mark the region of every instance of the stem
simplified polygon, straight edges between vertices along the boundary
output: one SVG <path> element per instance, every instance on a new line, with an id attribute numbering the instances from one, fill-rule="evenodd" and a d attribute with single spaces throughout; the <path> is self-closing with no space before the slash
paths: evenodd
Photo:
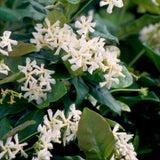
<path id="1" fill-rule="evenodd" d="M 14 0 L 13 7 L 12 5 L 12 10 L 15 10 L 19 2 L 19 0 Z"/>
<path id="2" fill-rule="evenodd" d="M 124 91 L 129 92 L 127 91 L 138 92 L 142 90 L 143 89 L 113 89 L 115 90 L 111 90 L 110 93 L 122 91 Z"/>
<path id="3" fill-rule="evenodd" d="M 140 57 L 145 53 L 145 49 L 142 49 L 133 60 L 129 63 L 128 67 L 130 67 L 134 64 L 135 64 L 136 61 L 137 63 L 137 59 L 138 61 Z"/>
<path id="4" fill-rule="evenodd" d="M 90 0 L 89 2 L 84 5 L 84 7 L 83 7 L 71 18 L 68 22 L 68 23 L 72 22 L 83 10 L 94 0 Z"/>
<path id="5" fill-rule="evenodd" d="M 37 134 L 39 132 L 37 131 L 33 133 L 27 137 L 26 137 L 19 142 L 21 143 L 25 141 L 27 140 L 25 139 L 28 139 L 33 136 Z"/>
<path id="6" fill-rule="evenodd" d="M 126 3 L 122 9 L 122 10 L 120 14 L 120 15 L 117 26 L 116 31 L 117 34 L 119 28 L 121 24 L 121 20 L 122 21 L 126 11 L 127 7 L 129 3 L 129 1 L 126 1 Z"/>

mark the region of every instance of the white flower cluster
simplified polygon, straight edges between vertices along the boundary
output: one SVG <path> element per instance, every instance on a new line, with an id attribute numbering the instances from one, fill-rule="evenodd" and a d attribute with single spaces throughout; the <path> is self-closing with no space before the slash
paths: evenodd
<path id="1" fill-rule="evenodd" d="M 26 158 L 29 156 L 24 152 L 23 147 L 27 145 L 27 143 L 21 143 L 21 144 L 19 143 L 18 134 L 17 134 L 13 137 L 11 137 L 7 138 L 6 142 L 4 145 L 3 142 L 4 141 L 0 140 L 0 159 L 4 158 L 10 160 L 16 158 L 16 153 L 17 155 L 20 151 L 21 152 L 21 156 L 24 156 Z"/>
<path id="2" fill-rule="evenodd" d="M 47 25 L 46 29 L 42 24 L 37 24 L 35 28 L 38 32 L 33 32 L 33 35 L 35 39 L 31 39 L 31 43 L 35 43 L 38 48 L 40 49 L 45 46 L 53 50 L 57 47 L 55 54 L 56 55 L 60 54 L 61 47 L 65 52 L 66 54 L 61 58 L 65 61 L 67 60 L 70 62 L 72 71 L 75 71 L 80 68 L 84 71 L 88 71 L 91 75 L 95 70 L 99 69 L 104 72 L 106 72 L 105 76 L 104 76 L 106 80 L 104 83 L 101 83 L 101 86 L 107 85 L 108 88 L 112 87 L 111 86 L 111 82 L 114 81 L 118 83 L 119 83 L 118 79 L 114 77 L 116 77 L 120 76 L 125 77 L 122 73 L 122 67 L 118 63 L 120 60 L 116 57 L 118 56 L 120 51 L 117 47 L 113 46 L 107 46 L 105 49 L 105 39 L 99 37 L 95 37 L 91 39 L 89 37 L 89 32 L 94 32 L 93 28 L 96 24 L 92 22 L 91 22 L 93 17 L 91 16 L 87 16 L 89 17 L 82 16 L 79 21 L 75 21 L 75 27 L 79 29 L 77 32 L 80 36 L 79 36 L 73 32 L 73 30 L 70 26 L 66 24 L 61 28 L 60 27 L 60 22 L 58 21 L 52 25 L 50 23 L 48 19 L 44 20 Z M 76 37 L 80 37 L 79 39 Z"/>
<path id="3" fill-rule="evenodd" d="M 119 8 L 123 7 L 123 1 L 121 0 L 101 0 L 100 3 L 100 7 L 107 5 L 108 5 L 107 11 L 108 13 L 112 13 L 113 7 L 115 6 Z"/>
<path id="4" fill-rule="evenodd" d="M 44 64 L 40 64 L 42 65 L 39 67 L 36 62 L 35 60 L 31 62 L 30 58 L 27 58 L 26 61 L 26 66 L 24 66 L 18 65 L 19 70 L 26 75 L 25 76 L 25 77 L 17 81 L 20 82 L 24 82 L 24 85 L 20 87 L 22 91 L 25 91 L 24 98 L 25 98 L 29 97 L 28 101 L 36 100 L 37 104 L 43 103 L 42 102 L 44 99 L 45 101 L 47 97 L 47 93 L 45 92 L 51 91 L 51 84 L 55 84 L 56 83 L 55 79 L 51 77 L 51 73 L 52 74 L 55 72 L 44 68 Z"/>
<path id="5" fill-rule="evenodd" d="M 64 145 L 72 140 L 73 140 L 76 135 L 78 128 L 78 124 L 80 119 L 81 113 L 81 111 L 75 109 L 75 104 L 72 104 L 70 107 L 70 111 L 67 117 L 65 116 L 64 111 L 57 110 L 55 114 L 53 116 L 53 113 L 51 109 L 48 110 L 48 115 L 45 115 L 43 125 L 40 124 L 38 128 L 38 130 L 40 133 L 39 140 L 37 144 L 35 145 L 37 149 L 37 157 L 33 157 L 33 159 L 31 160 L 38 160 L 42 159 L 49 160 L 52 156 L 52 155 L 49 150 L 52 149 L 53 149 L 53 144 L 50 142 L 57 143 L 61 143 L 61 138 L 62 140 Z M 63 137 L 62 135 L 61 131 L 62 133 L 63 131 Z"/>
<path id="6" fill-rule="evenodd" d="M 114 160 L 118 158 L 118 159 L 123 160 L 139 160 L 136 157 L 137 154 L 136 153 L 134 150 L 133 144 L 130 142 L 129 142 L 133 137 L 133 135 L 129 134 L 128 134 L 125 132 L 117 132 L 119 128 L 119 126 L 120 125 L 116 124 L 112 132 L 113 132 L 113 134 L 116 140 L 116 145 L 115 143 L 116 149 L 115 148 L 116 152 L 112 157 L 111 160 Z"/>
<path id="7" fill-rule="evenodd" d="M 150 24 L 142 29 L 140 33 L 140 40 L 143 42 L 147 41 L 147 42 L 149 45 L 150 46 L 158 53 L 160 54 L 160 23 L 155 23 L 157 24 Z"/>
<path id="8" fill-rule="evenodd" d="M 2 37 L 0 37 L 0 55 L 3 55 L 8 56 L 8 52 L 12 51 L 12 45 L 17 45 L 18 42 L 15 40 L 10 39 L 11 32 L 10 31 L 6 31 L 4 32 Z M 4 61 L 3 64 L 0 58 L 0 73 L 8 75 L 9 68 L 4 64 Z"/>

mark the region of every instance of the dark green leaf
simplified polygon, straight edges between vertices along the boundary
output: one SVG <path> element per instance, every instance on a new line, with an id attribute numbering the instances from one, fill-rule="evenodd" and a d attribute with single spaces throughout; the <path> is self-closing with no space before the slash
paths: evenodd
<path id="1" fill-rule="evenodd" d="M 156 6 L 152 1 L 148 0 L 132 0 L 133 2 L 141 6 L 151 13 L 156 14 L 160 14 L 160 10 L 159 6 Z"/>
<path id="2" fill-rule="evenodd" d="M 78 139 L 78 144 L 81 149 L 85 154 L 86 155 L 86 159 L 93 160 L 91 159 L 100 160 L 104 160 L 104 159 L 109 157 L 111 154 L 114 148 L 113 142 L 115 141 L 111 130 L 109 125 L 105 119 L 102 116 L 95 112 L 87 108 L 85 108 L 81 117 L 81 119 L 79 123 L 78 131 L 77 135 Z M 107 147 L 111 147 L 108 149 L 111 151 L 109 155 L 106 158 L 106 154 L 105 152 Z"/>
<path id="3" fill-rule="evenodd" d="M 50 93 L 49 91 L 47 94 L 47 99 L 45 101 L 38 105 L 36 105 L 38 109 L 39 108 L 40 109 L 48 107 L 51 102 L 55 102 L 59 100 L 61 98 L 67 93 L 67 89 L 63 82 L 57 81 L 55 85 L 52 85 L 52 89 Z"/>
<path id="4" fill-rule="evenodd" d="M 42 110 L 37 110 L 39 109 L 32 111 L 28 113 L 21 118 L 19 120 L 16 125 L 18 125 L 22 124 L 27 121 L 32 120 L 34 120 L 36 123 L 35 124 L 30 126 L 26 128 L 21 131 L 18 132 L 19 138 L 20 139 L 21 139 L 25 138 L 29 136 L 35 132 L 37 132 L 38 125 L 42 123 L 44 115 L 44 111 Z"/>
<path id="5" fill-rule="evenodd" d="M 133 79 L 131 75 L 125 66 L 123 64 L 123 68 L 122 72 L 125 76 L 125 78 L 123 77 L 118 77 L 119 81 L 119 84 L 118 84 L 114 82 L 112 82 L 111 88 L 124 88 L 128 87 L 133 83 Z"/>
<path id="6" fill-rule="evenodd" d="M 71 81 L 75 87 L 76 89 L 76 95 L 77 93 L 76 100 L 76 104 L 78 104 L 82 102 L 83 100 L 87 95 L 89 91 L 89 89 L 87 85 L 86 85 L 81 77 L 74 77 Z"/>
<path id="7" fill-rule="evenodd" d="M 143 27 L 147 26 L 147 25 L 156 23 L 160 21 L 160 16 L 146 14 L 144 15 L 138 19 L 134 21 L 128 25 L 125 25 L 121 27 L 119 31 L 118 30 L 116 37 L 117 35 L 118 39 L 122 39 L 130 35 L 136 34 L 141 31 L 142 28 L 143 30 Z"/>
<path id="8" fill-rule="evenodd" d="M 67 0 L 68 2 L 72 4 L 76 4 L 80 2 L 80 0 Z"/>
<path id="9" fill-rule="evenodd" d="M 7 132 L 8 134 L 8 132 L 11 128 L 10 124 L 7 118 L 5 116 L 4 118 L 0 120 L 0 140 Z"/>
<path id="10" fill-rule="evenodd" d="M 54 160 L 84 160 L 82 157 L 78 156 L 66 156 L 62 157 L 58 156 L 54 156 Z"/>
<path id="11" fill-rule="evenodd" d="M 24 17 L 33 17 L 33 15 L 30 11 L 29 13 L 26 9 L 20 9 L 12 10 L 8 8 L 4 8 L 0 7 L 0 15 L 1 19 L 5 20 L 6 21 L 14 22 L 18 22 L 22 21 Z"/>
<path id="12" fill-rule="evenodd" d="M 147 52 L 146 53 L 146 54 L 153 62 L 159 71 L 160 71 L 160 54 L 155 52 L 152 48 L 149 47 L 147 43 L 143 43 L 144 46 Z"/>
<path id="13" fill-rule="evenodd" d="M 0 105 L 0 118 L 2 118 L 10 114 L 15 114 L 20 112 L 24 110 L 28 107 L 28 106 L 27 102 L 28 104 L 27 100 L 25 104 L 25 100 L 23 99 L 24 100 L 19 100 L 17 103 L 13 104 L 12 105 L 7 103 L 8 102 L 1 104 Z"/>
<path id="14" fill-rule="evenodd" d="M 117 124 L 119 124 L 119 129 L 125 130 L 120 124 L 115 121 L 111 120 L 112 119 L 105 118 L 108 123 L 110 126 L 111 127 L 113 127 Z"/>
<path id="15" fill-rule="evenodd" d="M 147 96 L 139 96 L 141 95 L 132 97 L 130 96 L 122 96 L 118 99 L 124 102 L 130 106 L 131 106 L 141 101 L 149 101 L 160 102 L 160 100 L 154 92 L 149 92 Z"/>
<path id="16" fill-rule="evenodd" d="M 9 52 L 9 56 L 16 57 L 25 55 L 29 53 L 34 52 L 38 50 L 37 47 L 32 44 L 26 43 L 24 43 L 20 41 L 17 43 L 19 44 L 13 47 L 13 51 L 11 52 Z"/>
<path id="17" fill-rule="evenodd" d="M 121 107 L 110 93 L 105 87 L 100 88 L 100 86 L 96 84 L 92 84 L 91 86 L 89 83 L 90 90 L 91 88 L 91 93 L 94 98 L 97 99 L 98 102 L 108 107 L 113 111 L 120 115 L 121 113 Z"/>

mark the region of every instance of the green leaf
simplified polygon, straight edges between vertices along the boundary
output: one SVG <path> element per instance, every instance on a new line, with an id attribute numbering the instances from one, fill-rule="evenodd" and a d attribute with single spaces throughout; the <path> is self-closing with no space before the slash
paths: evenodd
<path id="1" fill-rule="evenodd" d="M 0 7 L 0 18 L 6 21 L 15 22 L 20 22 L 22 21 L 24 17 L 33 17 L 33 15 L 30 11 L 29 13 L 26 9 L 20 9 L 12 10 L 8 8 L 4 8 Z"/>
<path id="2" fill-rule="evenodd" d="M 95 29 L 95 30 L 92 34 L 93 36 L 100 37 L 106 39 L 110 41 L 113 41 L 117 43 L 118 45 L 119 43 L 119 42 L 118 38 L 114 36 L 110 33 L 108 29 L 105 25 L 100 24 L 96 26 Z"/>
<path id="3" fill-rule="evenodd" d="M 121 107 L 110 93 L 105 87 L 102 87 L 102 88 L 98 85 L 94 83 L 95 84 L 91 83 L 93 84 L 89 84 L 90 90 L 91 88 L 91 93 L 94 98 L 97 99 L 98 102 L 110 108 L 111 110 L 120 115 L 121 113 Z"/>
<path id="4" fill-rule="evenodd" d="M 20 125 L 12 129 L 0 139 L 5 139 L 14 135 L 19 131 L 20 131 L 26 128 L 31 125 L 35 124 L 36 122 L 33 120 L 29 120 L 31 121 L 27 121 Z"/>
<path id="5" fill-rule="evenodd" d="M 51 25 L 55 23 L 55 22 L 59 20 L 60 22 L 60 26 L 63 27 L 63 25 L 67 22 L 66 18 L 64 14 L 58 10 L 54 10 L 50 12 L 49 12 L 45 18 L 46 20 L 46 18 L 50 21 Z M 46 25 L 46 23 L 44 22 L 45 27 Z"/>
<path id="6" fill-rule="evenodd" d="M 67 89 L 63 82 L 57 81 L 56 84 L 51 86 L 52 88 L 51 92 L 48 92 L 47 95 L 47 99 L 45 101 L 38 105 L 36 105 L 38 109 L 39 108 L 40 109 L 48 107 L 51 102 L 55 102 L 59 100 L 61 98 L 67 93 Z"/>
<path id="7" fill-rule="evenodd" d="M 80 104 L 87 95 L 89 91 L 89 89 L 87 85 L 86 85 L 81 77 L 75 77 L 70 81 L 72 82 L 76 89 L 76 96 L 77 94 L 76 99 L 76 104 Z"/>
<path id="8" fill-rule="evenodd" d="M 21 99 L 23 100 L 20 100 L 14 104 L 10 105 L 12 104 L 9 104 L 6 102 L 2 104 L 0 104 L 0 118 L 2 118 L 10 114 L 12 114 L 12 115 L 20 112 L 26 109 L 29 105 L 27 101 L 24 100 L 26 99 Z"/>
<path id="9" fill-rule="evenodd" d="M 121 109 L 122 111 L 131 112 L 131 111 L 130 107 L 126 104 L 122 102 L 117 100 L 117 101 L 121 107 Z"/>
<path id="10" fill-rule="evenodd" d="M 19 41 L 18 43 L 19 44 L 13 47 L 13 51 L 11 52 L 9 52 L 9 56 L 16 57 L 25 55 L 32 52 L 38 51 L 37 47 L 32 44 L 21 42 L 23 41 Z"/>
<path id="11" fill-rule="evenodd" d="M 125 66 L 123 64 L 123 68 L 122 72 L 125 76 L 125 78 L 123 77 L 118 77 L 119 80 L 119 84 L 115 83 L 117 82 L 112 82 L 111 88 L 124 88 L 128 87 L 133 83 L 133 79 L 131 75 Z"/>
<path id="12" fill-rule="evenodd" d="M 17 80 L 23 77 L 25 75 L 21 72 L 17 72 L 19 73 L 16 73 L 2 80 L 0 80 L 0 85 L 3 84 L 16 81 Z"/>
<path id="13" fill-rule="evenodd" d="M 77 136 L 78 138 L 78 144 L 81 149 L 85 154 L 86 155 L 86 159 L 93 160 L 91 159 L 100 160 L 104 160 L 104 159 L 109 157 L 111 154 L 114 148 L 113 142 L 115 141 L 115 140 L 109 125 L 105 119 L 102 116 L 95 112 L 87 108 L 84 108 L 83 113 L 80 120 L 78 130 Z M 109 155 L 108 156 L 104 158 L 104 157 L 106 154 L 104 156 L 105 151 L 108 146 L 109 146 L 111 151 Z"/>
<path id="14" fill-rule="evenodd" d="M 141 6 L 151 13 L 156 14 L 160 14 L 160 10 L 159 6 L 156 6 L 152 1 L 148 0 L 132 0 L 133 2 Z"/>
<path id="15" fill-rule="evenodd" d="M 8 134 L 8 132 L 11 128 L 9 121 L 5 116 L 4 118 L 0 120 L 0 140 L 7 132 Z"/>
<path id="16" fill-rule="evenodd" d="M 119 31 L 118 31 L 116 35 L 119 38 L 117 39 L 122 39 L 130 35 L 136 34 L 140 32 L 143 28 L 144 27 L 150 24 L 152 24 L 156 23 L 160 21 L 160 16 L 154 15 L 144 14 L 146 15 L 144 15 L 138 19 L 127 25 L 122 26 Z"/>
<path id="17" fill-rule="evenodd" d="M 105 118 L 105 119 L 108 123 L 110 126 L 111 127 L 113 127 L 117 124 L 119 124 L 119 129 L 125 130 L 120 124 L 115 121 L 111 120 L 112 119 Z"/>
<path id="18" fill-rule="evenodd" d="M 152 61 L 159 71 L 160 71 L 160 54 L 155 52 L 152 48 L 149 47 L 147 43 L 143 43 L 144 46 L 147 52 L 146 53 L 146 54 Z"/>
<path id="19" fill-rule="evenodd" d="M 80 2 L 80 0 L 67 0 L 68 2 L 72 4 L 76 4 Z"/>
<path id="20" fill-rule="evenodd" d="M 139 96 L 141 95 L 132 97 L 130 96 L 122 96 L 118 98 L 121 102 L 122 101 L 130 106 L 131 106 L 141 101 L 147 101 L 160 102 L 160 100 L 155 93 L 151 91 L 152 92 L 149 92 L 147 96 Z"/>
<path id="21" fill-rule="evenodd" d="M 84 160 L 82 157 L 78 156 L 66 156 L 62 157 L 58 156 L 54 156 L 54 160 Z"/>
<path id="22" fill-rule="evenodd" d="M 65 61 L 63 61 L 63 62 L 66 67 L 66 68 L 71 75 L 76 76 L 82 76 L 84 72 L 83 73 L 82 67 L 78 69 L 75 71 L 74 72 L 71 68 L 71 65 L 69 61 L 67 60 Z"/>
<path id="23" fill-rule="evenodd" d="M 39 109 L 32 111 L 22 116 L 18 121 L 16 125 L 20 125 L 24 123 L 26 123 L 26 121 L 34 120 L 36 123 L 30 126 L 29 126 L 26 128 L 18 132 L 19 138 L 20 140 L 24 138 L 28 137 L 32 134 L 36 132 L 37 132 L 38 125 L 42 123 L 44 115 L 44 111 L 42 110 L 37 110 Z"/>

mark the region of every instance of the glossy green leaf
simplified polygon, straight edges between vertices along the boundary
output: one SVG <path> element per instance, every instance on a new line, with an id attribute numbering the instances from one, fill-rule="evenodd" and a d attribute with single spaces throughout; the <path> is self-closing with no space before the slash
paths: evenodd
<path id="1" fill-rule="evenodd" d="M 131 111 L 130 107 L 126 104 L 122 102 L 117 100 L 117 101 L 121 107 L 121 109 L 122 111 L 131 112 Z"/>
<path id="2" fill-rule="evenodd" d="M 4 118 L 0 120 L 0 140 L 7 132 L 8 134 L 8 132 L 11 128 L 9 121 L 5 116 Z"/>
<path id="3" fill-rule="evenodd" d="M 146 53 L 146 54 L 152 61 L 159 71 L 160 71 L 160 54 L 155 52 L 151 47 L 149 47 L 147 43 L 143 43 L 144 46 L 147 52 Z"/>
<path id="4" fill-rule="evenodd" d="M 125 78 L 123 77 L 118 77 L 119 81 L 119 84 L 115 83 L 117 82 L 112 82 L 111 88 L 124 88 L 128 87 L 133 83 L 133 79 L 131 75 L 125 66 L 123 66 L 123 68 L 122 72 L 125 76 Z"/>
<path id="5" fill-rule="evenodd" d="M 20 9 L 12 10 L 8 8 L 4 8 L 0 7 L 0 18 L 6 21 L 15 22 L 20 22 L 22 21 L 24 17 L 33 17 L 33 15 L 30 11 L 29 13 L 26 9 Z"/>
<path id="6" fill-rule="evenodd" d="M 22 56 L 32 52 L 38 51 L 37 47 L 32 44 L 28 43 L 25 43 L 21 41 L 20 41 L 17 43 L 19 44 L 13 47 L 13 51 L 11 52 L 9 52 L 9 56 L 14 57 Z"/>
<path id="7" fill-rule="evenodd" d="M 115 140 L 109 125 L 105 119 L 102 116 L 95 112 L 87 108 L 84 108 L 83 113 L 80 120 L 78 130 L 77 136 L 78 138 L 78 144 L 81 149 L 85 154 L 86 155 L 86 159 L 91 160 L 93 159 L 98 160 L 104 160 L 104 159 L 109 157 L 111 154 L 114 148 L 114 145 L 112 145 Z M 105 151 L 108 146 L 109 146 L 111 151 L 109 155 L 106 157 Z"/>
<path id="8" fill-rule="evenodd" d="M 16 125 L 16 126 L 20 125 L 24 123 L 26 123 L 26 121 L 34 120 L 36 123 L 30 126 L 29 126 L 26 128 L 18 132 L 19 138 L 20 139 L 22 139 L 28 137 L 32 134 L 36 132 L 37 132 L 38 125 L 42 123 L 44 115 L 44 111 L 42 110 L 37 110 L 39 109 L 32 111 L 28 113 L 27 114 L 22 116 L 18 121 Z"/>
<path id="9" fill-rule="evenodd" d="M 120 124 L 115 121 L 111 120 L 112 119 L 105 118 L 105 119 L 108 123 L 110 126 L 111 127 L 113 127 L 117 124 L 119 124 L 119 129 L 125 130 Z"/>
<path id="10" fill-rule="evenodd" d="M 156 14 L 160 14 L 160 10 L 159 6 L 157 6 L 150 0 L 132 0 L 133 2 L 141 6 L 151 13 Z"/>
<path id="11" fill-rule="evenodd" d="M 159 104 L 160 100 L 155 93 L 151 91 L 152 92 L 149 92 L 147 96 L 139 96 L 141 95 L 137 96 L 133 96 L 135 97 L 129 96 L 123 96 L 119 97 L 119 100 L 129 105 L 130 106 L 131 106 L 141 101 L 149 101 L 158 102 Z"/>
<path id="12" fill-rule="evenodd" d="M 12 114 L 12 115 L 20 112 L 24 110 L 29 106 L 28 102 L 24 99 L 20 99 L 22 100 L 18 100 L 16 103 L 12 104 L 8 104 L 7 101 L 7 100 L 1 104 L 0 105 L 0 118 L 2 118 L 10 114 Z"/>
<path id="13" fill-rule="evenodd" d="M 55 23 L 55 22 L 59 20 L 60 22 L 60 26 L 63 27 L 63 25 L 67 22 L 66 18 L 64 14 L 58 10 L 54 10 L 50 12 L 49 12 L 45 18 L 46 20 L 46 18 L 50 21 L 51 25 Z M 44 22 L 45 27 L 46 25 L 46 23 Z"/>
<path id="14" fill-rule="evenodd" d="M 71 75 L 76 76 L 82 76 L 84 72 L 83 72 L 82 68 L 80 68 L 75 71 L 74 72 L 71 68 L 71 65 L 68 60 L 64 61 L 63 62 L 66 67 L 66 68 Z"/>
<path id="15" fill-rule="evenodd" d="M 16 81 L 17 80 L 23 77 L 25 75 L 21 72 L 17 72 L 19 73 L 16 73 L 2 80 L 0 80 L 0 85 L 3 84 Z"/>
<path id="16" fill-rule="evenodd" d="M 72 4 L 76 4 L 80 2 L 80 0 L 67 0 L 68 2 Z"/>
<path id="17" fill-rule="evenodd" d="M 87 85 L 86 85 L 81 77 L 74 77 L 71 81 L 76 89 L 76 95 L 77 93 L 76 98 L 76 104 L 78 104 L 82 102 L 83 100 L 87 95 L 89 91 L 89 89 Z"/>
<path id="18" fill-rule="evenodd" d="M 85 160 L 81 157 L 79 156 L 64 156 L 62 157 L 58 156 L 54 156 L 54 160 Z"/>
<path id="19" fill-rule="evenodd" d="M 61 98 L 67 93 L 67 89 L 64 83 L 60 81 L 57 81 L 55 85 L 52 85 L 52 89 L 50 93 L 49 91 L 47 94 L 47 99 L 45 101 L 38 105 L 36 105 L 38 109 L 39 108 L 40 109 L 48 107 L 51 102 L 55 102 L 59 100 Z"/>
<path id="20" fill-rule="evenodd" d="M 144 15 L 138 19 L 134 21 L 127 25 L 122 26 L 119 31 L 118 31 L 116 35 L 119 38 L 117 39 L 122 39 L 130 35 L 136 34 L 140 32 L 143 28 L 144 27 L 150 24 L 152 24 L 156 23 L 160 21 L 160 16 L 154 15 L 144 14 L 146 15 Z"/>
<path id="21" fill-rule="evenodd" d="M 94 83 L 95 84 L 89 84 L 89 86 L 91 90 L 91 95 L 96 99 L 97 99 L 98 102 L 110 108 L 111 110 L 120 115 L 121 113 L 121 107 L 110 93 L 107 89 L 108 88 L 102 87 L 102 88 L 98 85 Z"/>

